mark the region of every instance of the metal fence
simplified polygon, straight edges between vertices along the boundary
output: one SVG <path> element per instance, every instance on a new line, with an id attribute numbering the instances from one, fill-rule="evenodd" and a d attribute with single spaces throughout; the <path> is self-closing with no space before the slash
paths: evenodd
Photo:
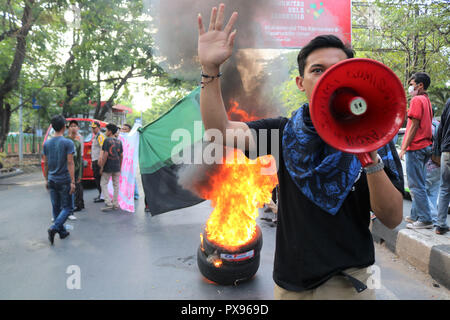
<path id="1" fill-rule="evenodd" d="M 44 137 L 33 136 L 32 134 L 23 134 L 23 154 L 41 153 Z M 8 135 L 4 148 L 7 155 L 19 154 L 19 134 L 15 135 Z"/>

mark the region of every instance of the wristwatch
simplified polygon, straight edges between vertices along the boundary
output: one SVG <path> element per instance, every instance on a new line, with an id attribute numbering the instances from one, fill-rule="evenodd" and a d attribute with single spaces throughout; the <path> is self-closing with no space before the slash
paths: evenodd
<path id="1" fill-rule="evenodd" d="M 368 167 L 364 167 L 364 170 L 367 175 L 372 174 L 376 172 L 380 171 L 384 169 L 384 164 L 380 156 L 377 153 L 378 162 L 376 165 Z"/>

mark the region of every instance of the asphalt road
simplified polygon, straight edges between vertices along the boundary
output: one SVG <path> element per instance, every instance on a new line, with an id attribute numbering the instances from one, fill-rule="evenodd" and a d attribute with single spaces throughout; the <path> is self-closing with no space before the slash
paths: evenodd
<path id="1" fill-rule="evenodd" d="M 86 189 L 84 194 L 86 209 L 76 214 L 79 220 L 66 222 L 73 227 L 69 238 L 61 240 L 56 235 L 54 247 L 49 245 L 46 229 L 51 225 L 51 209 L 49 193 L 45 190 L 41 172 L 0 179 L 0 299 L 193 299 L 238 299 L 273 299 L 273 285 L 272 276 L 275 230 L 274 224 L 260 218 L 271 217 L 261 211 L 258 220 L 264 239 L 259 270 L 253 279 L 237 286 L 219 286 L 204 279 L 198 270 L 196 260 L 196 251 L 200 243 L 200 234 L 212 209 L 207 201 L 196 206 L 153 217 L 145 213 L 143 197 L 136 202 L 136 213 L 128 213 L 121 211 L 105 213 L 99 209 L 104 205 L 91 202 L 96 195 L 94 188 Z M 381 279 L 377 299 L 450 299 L 450 292 L 426 274 L 417 270 L 382 246 L 376 244 L 376 264 L 379 268 Z"/>

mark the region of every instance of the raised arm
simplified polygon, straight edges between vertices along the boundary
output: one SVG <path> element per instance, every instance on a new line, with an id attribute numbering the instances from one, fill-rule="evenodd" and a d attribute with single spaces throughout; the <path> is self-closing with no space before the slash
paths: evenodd
<path id="1" fill-rule="evenodd" d="M 44 172 L 45 184 L 47 190 L 48 188 L 48 160 L 45 154 L 44 153 L 42 157 L 44 164 Z"/>
<path id="2" fill-rule="evenodd" d="M 233 26 L 238 16 L 238 12 L 233 12 L 226 26 L 222 29 L 224 22 L 224 4 L 220 4 L 219 8 L 212 8 L 208 31 L 205 31 L 202 16 L 198 14 L 198 27 L 199 31 L 198 46 L 198 55 L 202 70 L 202 86 L 200 98 L 200 105 L 202 118 L 205 130 L 212 129 L 220 130 L 225 141 L 217 141 L 215 142 L 243 149 L 248 149 L 250 144 L 253 147 L 254 143 L 249 133 L 249 127 L 243 122 L 229 121 L 225 108 L 222 96 L 219 75 L 221 65 L 231 56 L 237 30 L 232 31 Z M 237 146 L 237 135 L 247 134 L 249 138 L 245 138 L 245 146 Z"/>
<path id="3" fill-rule="evenodd" d="M 68 155 L 67 153 L 67 167 L 70 175 L 71 181 L 70 187 L 71 187 L 69 194 L 73 194 L 75 190 L 75 167 L 74 162 L 73 153 L 69 153 Z"/>

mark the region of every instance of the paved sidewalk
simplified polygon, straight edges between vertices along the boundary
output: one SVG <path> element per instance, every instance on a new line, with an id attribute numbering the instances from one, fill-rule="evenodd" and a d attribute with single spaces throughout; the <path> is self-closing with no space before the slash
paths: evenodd
<path id="1" fill-rule="evenodd" d="M 393 230 L 388 229 L 377 219 L 372 222 L 372 232 L 374 240 L 379 243 L 383 243 L 392 251 L 418 269 L 429 274 L 433 278 L 440 283 L 450 289 L 450 231 L 444 235 L 437 235 L 433 229 L 424 229 L 414 230 L 405 228 L 407 223 L 403 220 L 401 224 Z M 411 201 L 404 200 L 404 218 L 409 214 L 411 206 Z M 450 223 L 450 218 L 447 218 L 447 223 Z"/>

